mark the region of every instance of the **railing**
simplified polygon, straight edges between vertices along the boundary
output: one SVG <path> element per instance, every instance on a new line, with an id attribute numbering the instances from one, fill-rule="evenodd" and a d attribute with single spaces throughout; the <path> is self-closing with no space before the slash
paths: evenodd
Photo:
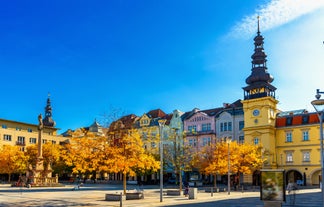
<path id="1" fill-rule="evenodd" d="M 208 130 L 206 131 L 198 131 L 186 132 L 186 135 L 192 136 L 197 135 L 202 135 L 211 134 L 215 134 L 215 131 L 213 130 Z"/>
<path id="2" fill-rule="evenodd" d="M 16 145 L 21 146 L 25 146 L 27 144 L 23 141 L 16 141 Z"/>

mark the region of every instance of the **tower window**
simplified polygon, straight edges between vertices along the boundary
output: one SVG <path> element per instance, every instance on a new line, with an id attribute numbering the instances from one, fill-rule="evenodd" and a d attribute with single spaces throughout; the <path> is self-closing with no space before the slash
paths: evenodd
<path id="1" fill-rule="evenodd" d="M 7 129 L 7 125 L 3 124 L 2 123 L 2 128 L 5 129 Z"/>

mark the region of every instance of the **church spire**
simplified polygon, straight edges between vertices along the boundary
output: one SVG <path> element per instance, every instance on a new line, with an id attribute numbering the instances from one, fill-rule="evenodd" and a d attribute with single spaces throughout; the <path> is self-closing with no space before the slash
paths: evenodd
<path id="1" fill-rule="evenodd" d="M 267 56 L 264 51 L 263 45 L 264 43 L 264 39 L 260 31 L 260 25 L 259 16 L 258 19 L 258 27 L 257 34 L 254 39 L 254 52 L 252 56 L 251 55 L 252 61 L 252 72 L 250 76 L 246 79 L 247 86 L 243 88 L 245 92 L 244 97 L 246 99 L 260 98 L 261 97 L 271 96 L 275 99 L 275 92 L 276 88 L 270 84 L 274 80 L 272 76 L 267 72 L 267 68 L 266 64 L 267 60 L 266 58 Z"/>
<path id="2" fill-rule="evenodd" d="M 45 116 L 43 120 L 43 122 L 44 126 L 53 127 L 55 126 L 55 122 L 52 117 L 52 110 L 50 98 L 50 94 L 48 94 L 47 103 L 46 107 L 45 108 Z"/>

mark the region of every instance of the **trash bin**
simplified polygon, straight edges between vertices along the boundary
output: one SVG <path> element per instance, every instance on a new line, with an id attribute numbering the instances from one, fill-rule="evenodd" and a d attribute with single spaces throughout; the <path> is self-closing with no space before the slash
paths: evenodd
<path id="1" fill-rule="evenodd" d="M 197 192 L 198 194 L 197 188 L 189 188 L 189 199 L 197 199 Z"/>

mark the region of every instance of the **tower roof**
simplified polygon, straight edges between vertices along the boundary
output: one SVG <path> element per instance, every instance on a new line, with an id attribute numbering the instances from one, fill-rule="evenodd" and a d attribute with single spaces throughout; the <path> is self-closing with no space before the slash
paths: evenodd
<path id="1" fill-rule="evenodd" d="M 267 58 L 266 52 L 265 54 L 264 49 L 263 45 L 264 43 L 264 39 L 261 34 L 259 24 L 259 16 L 258 19 L 258 29 L 257 34 L 254 39 L 254 52 L 251 57 L 252 59 L 252 65 L 251 74 L 247 79 L 246 77 L 246 82 L 247 86 L 243 88 L 247 93 L 247 95 L 245 95 L 245 99 L 255 98 L 267 96 L 273 96 L 274 98 L 274 93 L 276 89 L 271 83 L 273 82 L 274 78 L 268 73 L 267 68 L 267 64 L 266 66 L 267 61 L 266 56 Z"/>
<path id="2" fill-rule="evenodd" d="M 45 126 L 50 127 L 54 127 L 56 123 L 55 122 L 52 117 L 52 110 L 50 98 L 50 95 L 48 95 L 47 102 L 47 104 L 45 108 L 45 116 L 43 120 L 44 127 Z"/>

